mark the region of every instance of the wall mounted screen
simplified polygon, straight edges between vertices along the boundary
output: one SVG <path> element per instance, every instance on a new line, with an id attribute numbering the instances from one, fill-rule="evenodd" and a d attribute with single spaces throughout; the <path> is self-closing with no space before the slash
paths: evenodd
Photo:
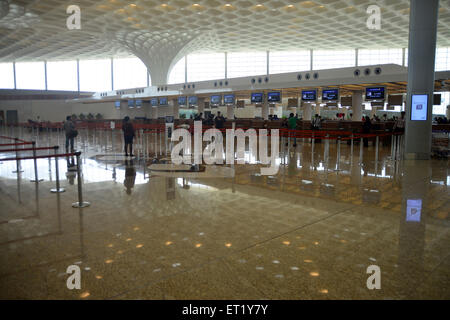
<path id="1" fill-rule="evenodd" d="M 214 105 L 216 106 L 221 104 L 222 102 L 222 96 L 220 95 L 212 95 L 210 98 L 210 105 Z"/>
<path id="2" fill-rule="evenodd" d="M 142 106 L 142 100 L 136 100 L 135 103 L 136 108 L 141 108 Z"/>
<path id="3" fill-rule="evenodd" d="M 178 97 L 178 105 L 182 106 L 186 106 L 186 102 L 187 102 L 186 96 L 182 96 Z"/>
<path id="4" fill-rule="evenodd" d="M 120 109 L 121 105 L 121 101 L 115 101 L 115 107 L 116 109 Z"/>
<path id="5" fill-rule="evenodd" d="M 234 94 L 230 94 L 228 95 L 224 95 L 224 103 L 227 105 L 234 105 L 235 103 L 235 96 Z"/>
<path id="6" fill-rule="evenodd" d="M 263 93 L 252 93 L 251 96 L 251 103 L 262 103 L 263 101 Z"/>
<path id="7" fill-rule="evenodd" d="M 281 102 L 281 92 L 277 91 L 275 92 L 269 92 L 268 95 L 268 102 L 270 103 Z"/>
<path id="8" fill-rule="evenodd" d="M 159 98 L 159 105 L 162 106 L 167 106 L 168 104 L 168 98 L 166 97 L 161 97 L 163 98 Z"/>
<path id="9" fill-rule="evenodd" d="M 134 108 L 135 102 L 134 100 L 128 100 L 128 107 L 130 108 Z"/>
<path id="10" fill-rule="evenodd" d="M 424 94 L 413 94 L 411 100 L 411 120 L 414 121 L 426 121 L 427 119 L 428 105 L 428 95 Z"/>
<path id="11" fill-rule="evenodd" d="M 150 102 L 151 102 L 151 106 L 158 106 L 158 99 L 156 98 L 152 98 Z"/>
<path id="12" fill-rule="evenodd" d="M 385 100 L 385 88 L 383 87 L 367 87 L 366 90 L 366 100 Z"/>
<path id="13" fill-rule="evenodd" d="M 325 89 L 323 90 L 322 91 L 322 100 L 325 101 L 335 101 L 339 100 L 339 89 Z"/>
<path id="14" fill-rule="evenodd" d="M 189 104 L 190 106 L 194 106 L 197 105 L 198 101 L 197 96 L 190 96 L 188 99 Z"/>
<path id="15" fill-rule="evenodd" d="M 420 222 L 421 218 L 422 200 L 420 199 L 407 199 L 407 212 L 406 221 L 413 222 Z"/>
<path id="16" fill-rule="evenodd" d="M 317 90 L 303 90 L 302 93 L 302 100 L 305 101 L 316 101 L 317 99 Z"/>

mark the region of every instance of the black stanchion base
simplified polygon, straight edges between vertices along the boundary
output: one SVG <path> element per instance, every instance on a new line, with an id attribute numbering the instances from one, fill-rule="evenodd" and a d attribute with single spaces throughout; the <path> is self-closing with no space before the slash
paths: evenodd
<path id="1" fill-rule="evenodd" d="M 80 202 L 76 202 L 72 204 L 72 207 L 75 208 L 83 208 L 88 207 L 90 206 L 90 202 L 87 202 L 85 201 L 81 203 Z"/>
<path id="2" fill-rule="evenodd" d="M 55 188 L 53 189 L 51 189 L 50 192 L 53 193 L 62 193 L 66 191 L 64 188 L 58 188 L 60 189 Z"/>
<path id="3" fill-rule="evenodd" d="M 44 179 L 38 179 L 37 181 L 35 180 L 30 180 L 30 182 L 35 183 L 39 183 L 44 181 Z"/>

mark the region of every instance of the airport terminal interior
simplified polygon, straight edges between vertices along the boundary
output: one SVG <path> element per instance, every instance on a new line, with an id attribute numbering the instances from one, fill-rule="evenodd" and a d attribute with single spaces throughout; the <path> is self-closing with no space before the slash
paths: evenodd
<path id="1" fill-rule="evenodd" d="M 313 0 L 147 1 L 143 0 L 59 1 L 0 0 L 0 299 L 153 300 L 305 300 L 450 299 L 450 172 L 449 168 L 450 96 L 450 0 Z"/>

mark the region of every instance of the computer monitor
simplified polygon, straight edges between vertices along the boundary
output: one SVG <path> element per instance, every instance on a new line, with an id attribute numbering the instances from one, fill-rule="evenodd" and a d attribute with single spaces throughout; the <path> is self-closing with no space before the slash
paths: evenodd
<path id="1" fill-rule="evenodd" d="M 168 104 L 168 98 L 166 97 L 163 97 L 159 98 L 159 105 L 162 106 L 167 106 Z"/>
<path id="2" fill-rule="evenodd" d="M 151 104 L 151 106 L 158 106 L 158 98 L 152 98 L 150 102 Z"/>
<path id="3" fill-rule="evenodd" d="M 317 90 L 315 89 L 313 90 L 302 90 L 302 101 L 316 101 L 317 99 Z"/>
<path id="4" fill-rule="evenodd" d="M 211 96 L 210 97 L 210 105 L 213 106 L 217 106 L 221 104 L 222 102 L 222 96 L 220 95 L 213 95 Z"/>
<path id="5" fill-rule="evenodd" d="M 187 100 L 186 96 L 181 96 L 179 97 L 178 98 L 178 105 L 181 106 L 186 106 Z"/>
<path id="6" fill-rule="evenodd" d="M 235 95 L 233 94 L 228 94 L 224 95 L 224 103 L 227 105 L 234 105 L 235 103 Z"/>
<path id="7" fill-rule="evenodd" d="M 411 121 L 426 121 L 427 119 L 428 107 L 428 95 L 426 94 L 413 94 L 411 98 Z"/>
<path id="8" fill-rule="evenodd" d="M 251 103 L 262 103 L 263 101 L 263 93 L 259 92 L 257 93 L 251 93 Z"/>
<path id="9" fill-rule="evenodd" d="M 339 100 L 339 89 L 323 89 L 322 92 L 322 101 L 335 101 Z"/>
<path id="10" fill-rule="evenodd" d="M 197 96 L 190 96 L 188 99 L 189 106 L 195 106 L 199 103 L 198 102 Z"/>
<path id="11" fill-rule="evenodd" d="M 366 90 L 366 100 L 370 101 L 373 100 L 380 100 L 384 101 L 385 99 L 385 87 L 367 87 Z"/>
<path id="12" fill-rule="evenodd" d="M 269 103 L 274 103 L 281 102 L 281 92 L 279 91 L 275 91 L 273 92 L 269 92 L 267 98 Z"/>

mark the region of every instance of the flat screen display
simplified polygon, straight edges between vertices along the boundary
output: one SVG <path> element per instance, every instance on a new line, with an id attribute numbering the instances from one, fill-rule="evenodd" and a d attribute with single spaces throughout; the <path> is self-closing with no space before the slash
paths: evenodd
<path id="1" fill-rule="evenodd" d="M 212 95 L 210 98 L 210 105 L 220 105 L 222 101 L 222 96 L 220 95 Z"/>
<path id="2" fill-rule="evenodd" d="M 194 106 L 197 105 L 197 100 L 198 102 L 197 96 L 190 96 L 188 99 L 188 101 L 190 106 Z"/>
<path id="3" fill-rule="evenodd" d="M 168 98 L 166 97 L 161 97 L 163 98 L 159 98 L 159 104 L 160 106 L 164 106 L 168 105 Z"/>
<path id="4" fill-rule="evenodd" d="M 385 88 L 383 87 L 367 87 L 366 90 L 366 100 L 385 100 Z"/>
<path id="5" fill-rule="evenodd" d="M 186 96 L 181 96 L 179 97 L 178 98 L 178 105 L 183 106 L 185 106 L 187 101 Z"/>
<path id="6" fill-rule="evenodd" d="M 224 95 L 224 103 L 228 105 L 234 105 L 235 103 L 235 96 L 234 94 L 230 94 L 228 95 Z"/>
<path id="7" fill-rule="evenodd" d="M 411 120 L 414 121 L 426 121 L 427 119 L 428 105 L 428 95 L 424 94 L 413 94 L 411 100 L 412 98 L 411 105 Z"/>
<path id="8" fill-rule="evenodd" d="M 316 101 L 317 99 L 317 90 L 303 90 L 302 93 L 302 100 L 305 101 Z"/>
<path id="9" fill-rule="evenodd" d="M 422 200 L 420 199 L 407 199 L 407 210 L 406 221 L 415 222 L 420 222 L 421 218 Z"/>
<path id="10" fill-rule="evenodd" d="M 115 101 L 115 107 L 116 109 L 120 109 L 121 105 L 121 101 Z"/>
<path id="11" fill-rule="evenodd" d="M 263 101 L 263 93 L 252 93 L 251 96 L 251 103 L 262 103 Z"/>
<path id="12" fill-rule="evenodd" d="M 278 92 L 269 92 L 268 95 L 268 102 L 270 103 L 281 102 L 281 92 L 277 91 Z"/>
<path id="13" fill-rule="evenodd" d="M 142 100 L 136 100 L 135 103 L 136 108 L 141 108 L 142 106 Z"/>
<path id="14" fill-rule="evenodd" d="M 151 106 L 158 106 L 158 99 L 156 98 L 152 98 L 150 102 L 151 104 Z"/>
<path id="15" fill-rule="evenodd" d="M 128 100 L 128 107 L 130 108 L 134 108 L 134 102 L 135 104 L 134 100 Z"/>
<path id="16" fill-rule="evenodd" d="M 339 89 L 325 89 L 323 90 L 322 91 L 322 100 L 325 101 L 335 101 L 339 100 Z"/>

